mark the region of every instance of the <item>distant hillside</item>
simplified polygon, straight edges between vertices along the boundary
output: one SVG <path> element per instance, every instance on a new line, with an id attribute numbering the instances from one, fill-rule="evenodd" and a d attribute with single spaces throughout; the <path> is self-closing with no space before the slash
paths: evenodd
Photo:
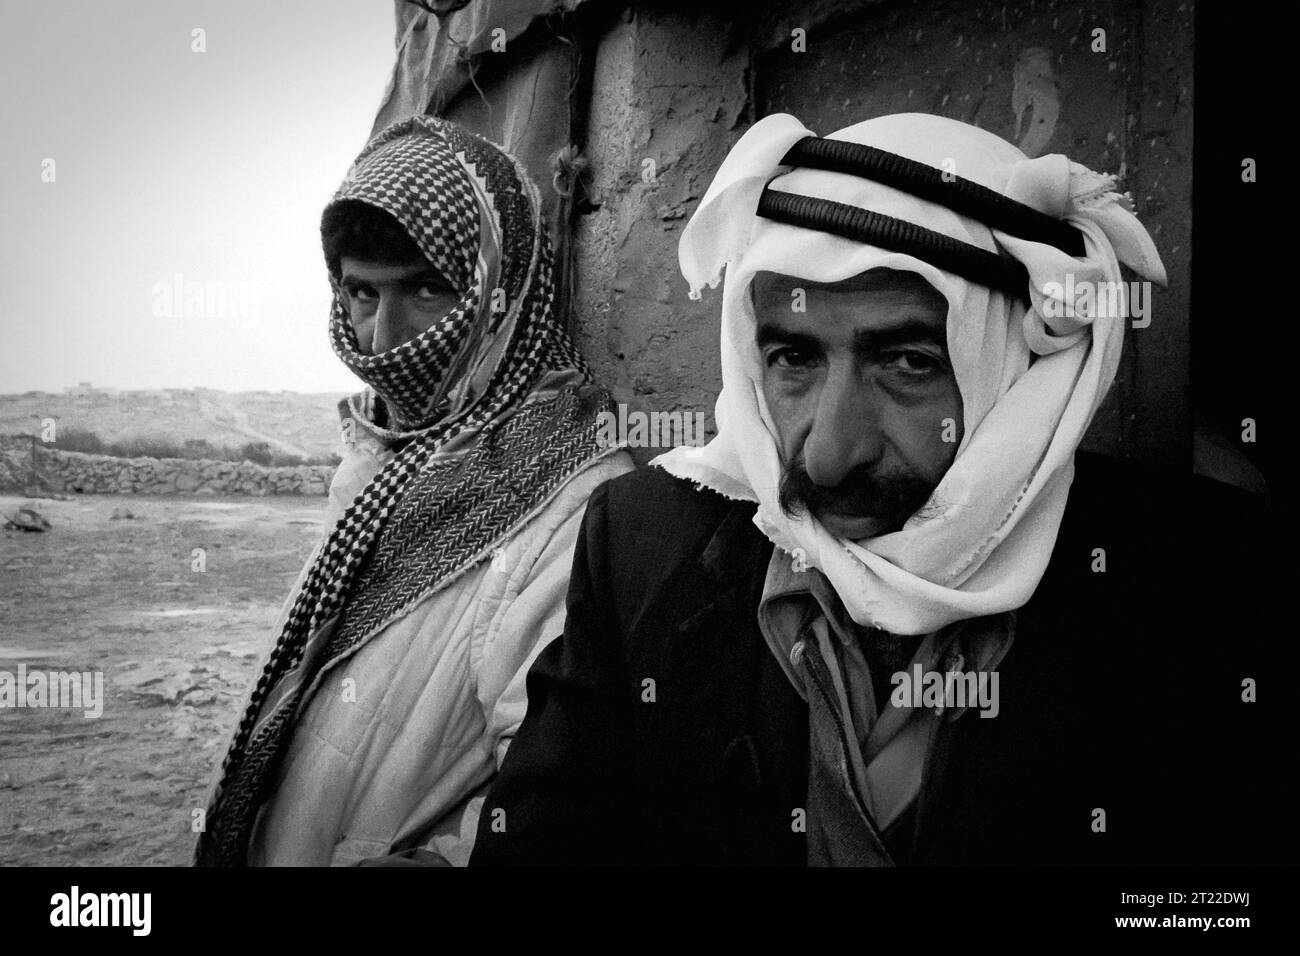
<path id="1" fill-rule="evenodd" d="M 40 435 L 42 420 L 53 417 L 59 430 L 70 428 L 88 429 L 109 443 L 137 438 L 153 438 L 182 444 L 189 439 L 205 440 L 216 446 L 238 447 L 250 442 L 266 442 L 275 452 L 307 458 L 340 454 L 339 423 L 336 406 L 343 393 L 227 392 L 209 389 L 180 389 L 124 391 L 83 387 L 63 393 L 32 392 L 0 395 L 0 434 L 27 433 Z"/>

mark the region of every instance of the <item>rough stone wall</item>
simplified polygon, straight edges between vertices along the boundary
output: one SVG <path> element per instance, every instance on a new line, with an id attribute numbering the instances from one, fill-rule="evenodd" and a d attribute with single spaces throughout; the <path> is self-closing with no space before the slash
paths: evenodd
<path id="1" fill-rule="evenodd" d="M 22 489 L 29 483 L 31 475 L 31 438 L 26 436 L 0 436 L 0 489 Z"/>
<path id="2" fill-rule="evenodd" d="M 44 487 L 51 491 L 103 494 L 280 495 L 326 495 L 335 467 L 328 465 L 266 467 L 249 462 L 179 459 L 121 458 L 44 448 L 37 444 L 36 463 Z M 0 486 L 24 487 L 31 482 L 31 438 L 0 438 Z"/>
<path id="3" fill-rule="evenodd" d="M 730 22 L 710 16 L 639 9 L 616 22 L 598 41 L 586 154 L 592 162 L 592 211 L 579 217 L 574 239 L 577 277 L 574 300 L 574 335 L 600 381 L 633 411 L 705 411 L 708 437 L 716 433 L 712 408 L 721 383 L 718 356 L 721 286 L 692 303 L 677 265 L 678 236 L 726 154 L 746 128 L 748 49 L 733 42 Z M 642 463 L 661 449 L 633 449 Z"/>

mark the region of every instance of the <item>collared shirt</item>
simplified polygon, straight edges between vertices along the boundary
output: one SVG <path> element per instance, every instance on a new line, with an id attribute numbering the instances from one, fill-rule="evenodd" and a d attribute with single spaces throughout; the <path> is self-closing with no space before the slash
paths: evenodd
<path id="1" fill-rule="evenodd" d="M 1014 634 L 1012 613 L 960 622 L 927 635 L 905 639 L 857 624 L 848 615 L 827 579 L 817 569 L 798 570 L 788 555 L 774 549 L 759 606 L 759 628 L 796 690 L 809 703 L 810 775 L 808 818 L 810 863 L 893 864 L 883 834 L 896 824 L 907 826 L 905 815 L 920 791 L 927 755 L 942 720 L 957 720 L 968 707 L 915 706 L 910 688 L 919 674 L 958 672 L 992 673 L 1009 650 Z M 877 646 L 877 664 L 893 661 L 906 662 L 902 672 L 889 675 L 896 688 L 888 700 L 878 701 L 875 685 L 885 686 L 884 675 L 873 675 L 862 645 Z"/>

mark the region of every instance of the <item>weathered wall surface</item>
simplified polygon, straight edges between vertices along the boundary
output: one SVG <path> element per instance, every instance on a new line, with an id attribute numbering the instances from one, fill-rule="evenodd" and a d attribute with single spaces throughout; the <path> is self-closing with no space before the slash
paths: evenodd
<path id="1" fill-rule="evenodd" d="M 705 412 L 710 438 L 714 433 L 713 406 L 720 383 L 718 353 L 721 286 L 692 303 L 677 265 L 676 245 L 681 231 L 726 153 L 746 128 L 748 49 L 735 43 L 730 23 L 712 17 L 660 11 L 637 11 L 617 21 L 598 41 L 587 152 L 592 164 L 591 201 L 597 208 L 579 217 L 575 235 L 574 336 L 599 379 L 634 410 Z M 657 451 L 635 450 L 643 461 Z"/>
<path id="2" fill-rule="evenodd" d="M 307 465 L 283 467 L 265 467 L 249 462 L 143 458 L 129 459 L 44 448 L 36 444 L 36 466 L 46 490 L 81 493 L 112 494 L 281 495 L 326 495 L 335 468 L 327 465 Z M 23 488 L 31 482 L 31 438 L 0 437 L 0 487 Z"/>

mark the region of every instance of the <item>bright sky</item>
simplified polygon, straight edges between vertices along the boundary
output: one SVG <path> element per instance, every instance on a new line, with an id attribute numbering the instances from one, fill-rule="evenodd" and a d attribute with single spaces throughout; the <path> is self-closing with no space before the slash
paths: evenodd
<path id="1" fill-rule="evenodd" d="M 195 387 L 315 391 L 353 390 L 358 383 L 333 356 L 326 334 L 329 291 L 318 235 L 320 212 L 367 137 L 394 62 L 394 9 L 389 0 L 0 0 L 0 392 L 58 390 L 81 381 L 121 388 Z M 194 29 L 206 30 L 206 52 L 192 52 Z"/>

